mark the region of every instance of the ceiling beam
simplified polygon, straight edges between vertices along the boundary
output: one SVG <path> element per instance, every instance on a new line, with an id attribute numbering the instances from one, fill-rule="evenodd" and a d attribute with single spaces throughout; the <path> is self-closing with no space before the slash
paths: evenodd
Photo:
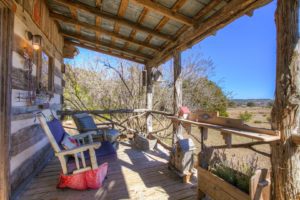
<path id="1" fill-rule="evenodd" d="M 140 5 L 152 10 L 153 11 L 161 14 L 162 15 L 179 22 L 189 26 L 191 26 L 194 24 L 194 20 L 181 14 L 177 13 L 166 7 L 158 3 L 156 3 L 150 0 L 130 0 L 133 2 Z"/>
<path id="2" fill-rule="evenodd" d="M 133 51 L 129 49 L 124 49 L 120 47 L 114 46 L 110 44 L 99 41 L 93 40 L 82 36 L 77 34 L 70 34 L 62 32 L 61 34 L 66 37 L 74 39 L 79 41 L 83 43 L 90 43 L 88 44 L 103 46 L 109 49 L 117 51 L 123 52 L 130 55 L 134 57 L 140 58 L 144 60 L 150 60 L 152 57 L 149 56 L 135 51 Z"/>
<path id="3" fill-rule="evenodd" d="M 172 36 L 165 34 L 153 31 L 153 30 L 144 26 L 135 23 L 125 19 L 121 17 L 116 16 L 106 13 L 105 13 L 98 9 L 100 8 L 93 7 L 75 0 L 71 1 L 67 0 L 53 0 L 63 5 L 68 7 L 72 7 L 83 10 L 87 12 L 108 20 L 115 21 L 115 22 L 131 28 L 136 29 L 139 31 L 154 35 L 163 39 L 170 41 L 173 39 Z"/>
<path id="4" fill-rule="evenodd" d="M 174 43 L 169 44 L 160 52 L 154 55 L 156 57 L 147 63 L 148 66 L 155 67 L 161 64 L 171 57 L 174 50 L 184 50 L 188 48 L 214 33 L 228 24 L 252 10 L 256 9 L 265 5 L 271 2 L 273 0 L 231 0 L 228 4 L 215 14 L 205 21 L 201 22 L 195 26 L 190 28 L 179 36 Z"/>
<path id="5" fill-rule="evenodd" d="M 127 57 L 121 54 L 120 56 L 120 54 L 116 54 L 113 52 L 107 51 L 94 47 L 87 46 L 81 43 L 72 42 L 67 40 L 65 40 L 65 44 L 69 44 L 75 46 L 76 46 L 87 49 L 101 53 L 116 57 L 123 59 L 124 59 L 138 63 L 142 64 L 146 64 L 145 63 L 144 61 L 137 60 L 133 58 Z"/>
<path id="6" fill-rule="evenodd" d="M 161 50 L 160 48 L 143 42 L 134 40 L 120 34 L 114 32 L 108 31 L 104 29 L 99 26 L 94 25 L 84 22 L 79 21 L 62 15 L 51 12 L 50 15 L 51 18 L 55 20 L 62 21 L 60 22 L 68 23 L 73 25 L 78 26 L 91 30 L 108 35 L 114 38 L 117 38 L 127 42 L 135 44 L 141 46 L 157 51 Z"/>

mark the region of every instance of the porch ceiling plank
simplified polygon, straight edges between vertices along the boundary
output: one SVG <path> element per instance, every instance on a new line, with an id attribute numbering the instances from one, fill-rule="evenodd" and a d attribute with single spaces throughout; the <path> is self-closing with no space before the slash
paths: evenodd
<path id="1" fill-rule="evenodd" d="M 71 24 L 86 28 L 97 32 L 100 33 L 111 36 L 111 37 L 120 39 L 125 41 L 131 43 L 148 48 L 153 49 L 151 50 L 157 51 L 162 50 L 158 47 L 151 45 L 144 42 L 134 40 L 122 35 L 115 32 L 109 31 L 106 30 L 96 25 L 94 25 L 84 22 L 79 21 L 62 15 L 50 12 L 50 17 L 54 19 L 62 22 Z"/>
<path id="2" fill-rule="evenodd" d="M 137 63 L 144 64 L 145 64 L 145 62 L 138 60 L 137 60 L 134 58 L 127 57 L 123 55 L 112 53 L 114 52 L 109 51 L 105 51 L 98 48 L 94 47 L 87 46 L 81 43 L 76 43 L 71 41 L 65 40 L 65 43 L 68 44 L 80 47 L 94 51 L 105 54 L 116 57 L 123 59 L 129 60 Z"/>
<path id="3" fill-rule="evenodd" d="M 133 51 L 129 49 L 125 49 L 120 47 L 114 46 L 110 44 L 99 41 L 92 40 L 84 37 L 78 34 L 72 34 L 61 32 L 62 35 L 66 37 L 72 38 L 80 41 L 81 42 L 87 43 L 95 45 L 103 46 L 112 50 L 114 50 L 126 53 L 135 57 L 140 58 L 144 60 L 149 60 L 153 57 L 150 57 L 144 54 L 134 51 Z"/>
<path id="4" fill-rule="evenodd" d="M 53 0 L 63 5 L 68 7 L 72 7 L 83 10 L 87 12 L 108 20 L 115 21 L 115 22 L 134 29 L 150 34 L 152 34 L 163 39 L 170 41 L 172 40 L 172 36 L 165 34 L 157 32 L 151 29 L 136 23 L 132 22 L 121 17 L 116 16 L 102 12 L 99 8 L 93 7 L 75 0 L 71 1 L 65 0 Z"/>
<path id="5" fill-rule="evenodd" d="M 214 33 L 225 26 L 238 18 L 255 9 L 263 6 L 271 2 L 273 0 L 231 0 L 228 4 L 215 14 L 203 22 L 198 22 L 195 26 L 191 27 L 186 31 L 180 35 L 176 41 L 167 45 L 164 50 L 156 54 L 154 59 L 153 59 L 146 64 L 152 67 L 157 66 L 165 61 L 172 56 L 172 52 L 177 49 L 182 51 L 188 48 L 202 40 L 208 36 Z"/>
<path id="6" fill-rule="evenodd" d="M 181 14 L 177 13 L 166 7 L 165 7 L 158 3 L 153 2 L 150 0 L 130 0 L 133 2 L 140 5 L 145 7 L 149 9 L 159 13 L 167 17 L 184 24 L 189 26 L 193 26 L 194 22 L 194 20 Z"/>

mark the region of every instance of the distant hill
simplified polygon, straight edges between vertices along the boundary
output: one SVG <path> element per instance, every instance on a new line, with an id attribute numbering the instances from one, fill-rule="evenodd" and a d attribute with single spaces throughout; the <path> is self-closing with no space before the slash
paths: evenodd
<path id="1" fill-rule="evenodd" d="M 232 103 L 233 101 L 236 106 L 259 106 L 266 107 L 271 105 L 274 101 L 273 99 L 232 99 L 230 100 Z"/>

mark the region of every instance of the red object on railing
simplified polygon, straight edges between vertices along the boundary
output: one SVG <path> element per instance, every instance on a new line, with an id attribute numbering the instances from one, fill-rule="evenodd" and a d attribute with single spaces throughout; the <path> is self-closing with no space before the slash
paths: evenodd
<path id="1" fill-rule="evenodd" d="M 107 175 L 108 163 L 104 163 L 98 167 L 98 169 L 88 171 L 76 174 L 68 175 L 61 174 L 60 177 L 59 184 L 58 182 L 57 188 L 64 189 L 64 188 L 68 188 L 78 190 L 94 189 L 98 189 L 103 186 L 102 185 L 103 182 Z"/>
<path id="2" fill-rule="evenodd" d="M 183 106 L 179 108 L 179 114 L 178 112 L 179 117 L 184 117 L 191 113 L 188 107 L 184 106 Z"/>

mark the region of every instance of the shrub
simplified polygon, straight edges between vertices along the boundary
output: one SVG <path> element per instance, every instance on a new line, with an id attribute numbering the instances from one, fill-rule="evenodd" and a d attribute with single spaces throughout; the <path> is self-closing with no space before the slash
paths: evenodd
<path id="1" fill-rule="evenodd" d="M 236 103 L 237 102 L 231 101 L 228 102 L 228 107 L 233 107 L 233 108 L 237 106 Z"/>
<path id="2" fill-rule="evenodd" d="M 223 179 L 229 183 L 237 187 L 243 191 L 247 193 L 249 193 L 249 185 L 251 177 L 253 176 L 255 172 L 258 168 L 257 164 L 258 158 L 257 156 L 251 156 L 241 160 L 237 161 L 236 162 L 234 154 L 230 160 L 228 160 L 226 155 L 224 151 L 223 152 L 219 151 L 215 151 L 213 156 L 209 163 L 209 171 Z"/>
<path id="3" fill-rule="evenodd" d="M 261 124 L 262 122 L 263 121 L 257 120 L 255 120 L 254 123 Z"/>
<path id="4" fill-rule="evenodd" d="M 248 102 L 247 105 L 247 107 L 253 107 L 257 105 L 253 102 Z"/>
<path id="5" fill-rule="evenodd" d="M 240 113 L 239 118 L 246 122 L 250 121 L 252 117 L 252 114 L 247 111 L 243 112 L 245 113 Z"/>

